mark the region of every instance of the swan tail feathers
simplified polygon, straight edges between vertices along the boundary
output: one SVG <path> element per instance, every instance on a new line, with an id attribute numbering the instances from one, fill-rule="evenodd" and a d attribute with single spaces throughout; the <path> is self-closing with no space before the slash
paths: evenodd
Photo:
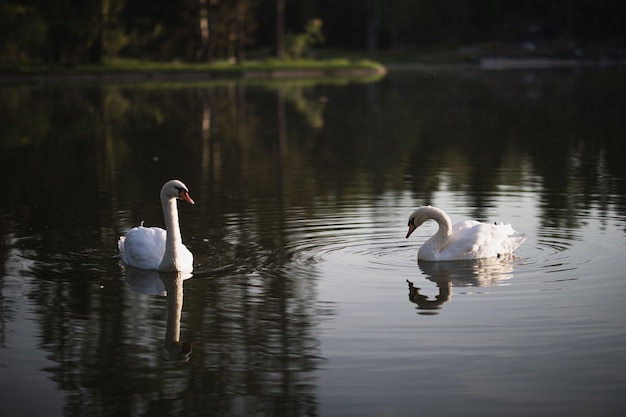
<path id="1" fill-rule="evenodd" d="M 512 252 L 522 245 L 527 238 L 528 236 L 525 234 L 517 232 L 509 236 L 510 253 L 511 252 Z"/>
<path id="2" fill-rule="evenodd" d="M 125 241 L 125 237 L 121 235 L 118 241 L 118 248 L 121 254 L 122 258 L 122 262 L 127 263 L 125 249 L 124 245 Z"/>

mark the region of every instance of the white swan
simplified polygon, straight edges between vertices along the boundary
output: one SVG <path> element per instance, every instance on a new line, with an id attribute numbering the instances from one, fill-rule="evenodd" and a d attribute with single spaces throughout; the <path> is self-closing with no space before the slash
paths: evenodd
<path id="1" fill-rule="evenodd" d="M 118 244 L 123 263 L 137 268 L 164 271 L 176 271 L 191 272 L 193 268 L 193 255 L 182 242 L 178 217 L 177 199 L 181 199 L 189 203 L 194 204 L 188 192 L 188 188 L 180 180 L 172 180 L 165 183 L 161 190 L 160 195 L 164 216 L 166 230 L 156 227 L 143 227 L 143 221 L 141 226 L 130 229 L 125 236 L 120 237 Z"/>
<path id="2" fill-rule="evenodd" d="M 431 219 L 436 221 L 439 226 L 438 231 L 419 248 L 418 259 L 428 261 L 444 261 L 463 260 L 498 257 L 512 252 L 526 240 L 526 235 L 517 233 L 510 224 L 503 224 L 499 223 L 491 224 L 467 220 L 452 225 L 450 218 L 443 210 L 432 206 L 421 206 L 410 215 L 408 222 L 409 229 L 406 238 L 410 236 L 414 230 L 426 221 Z"/>

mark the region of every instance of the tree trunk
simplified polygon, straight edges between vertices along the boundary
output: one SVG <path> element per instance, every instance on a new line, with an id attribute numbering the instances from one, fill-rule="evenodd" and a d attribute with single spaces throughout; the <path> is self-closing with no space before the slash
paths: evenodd
<path id="1" fill-rule="evenodd" d="M 245 15 L 247 4 L 242 0 L 238 0 L 236 7 L 235 16 L 237 48 L 236 49 L 236 62 L 240 63 L 244 62 L 245 58 L 245 44 L 246 38 Z"/>
<path id="2" fill-rule="evenodd" d="M 101 0 L 97 18 L 98 20 L 98 33 L 96 38 L 89 51 L 90 62 L 100 64 L 103 62 L 105 53 L 105 41 L 107 34 L 108 20 L 109 0 Z"/>
<path id="3" fill-rule="evenodd" d="M 277 58 L 282 59 L 284 56 L 284 29 L 285 7 L 285 0 L 277 0 L 277 21 L 276 44 L 276 52 Z"/>
<path id="4" fill-rule="evenodd" d="M 209 52 L 209 30 L 208 9 L 207 0 L 198 0 L 199 23 L 200 41 L 196 51 L 195 57 L 196 61 L 207 61 L 209 57 L 208 50 Z"/>
<path id="5" fill-rule="evenodd" d="M 372 9 L 368 15 L 368 19 L 366 27 L 366 38 L 367 48 L 369 52 L 373 54 L 376 53 L 377 48 L 378 34 L 378 30 L 380 23 L 380 9 L 378 0 L 372 0 Z"/>

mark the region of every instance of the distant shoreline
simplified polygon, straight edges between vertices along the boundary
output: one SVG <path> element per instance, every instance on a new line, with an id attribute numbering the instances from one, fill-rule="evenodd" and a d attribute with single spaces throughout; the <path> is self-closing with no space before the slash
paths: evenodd
<path id="1" fill-rule="evenodd" d="M 486 70 L 533 69 L 548 69 L 565 68 L 588 67 L 613 67 L 626 65 L 626 59 L 588 59 L 570 58 L 548 57 L 535 56 L 519 57 L 495 56 L 491 57 L 487 56 L 478 58 L 476 64 L 478 68 Z"/>
<path id="2" fill-rule="evenodd" d="M 556 69 L 563 68 L 610 68 L 626 66 L 626 58 L 596 59 L 575 58 L 571 57 L 495 55 L 493 56 L 476 56 L 459 59 L 450 62 L 433 60 L 410 62 L 394 62 L 390 60 L 384 64 L 368 60 L 352 61 L 344 59 L 287 61 L 250 61 L 240 65 L 223 63 L 210 64 L 158 63 L 135 61 L 98 65 L 70 67 L 43 67 L 33 66 L 17 68 L 0 67 L 0 83 L 4 84 L 12 82 L 147 82 L 170 81 L 205 81 L 298 80 L 334 78 L 375 78 L 384 76 L 390 70 L 424 70 L 441 69 L 456 70 L 469 69 L 491 71 Z"/>
<path id="3" fill-rule="evenodd" d="M 353 62 L 343 59 L 333 60 L 309 60 L 278 62 L 251 61 L 240 65 L 223 63 L 215 64 L 155 63 L 133 61 L 99 65 L 68 67 L 43 67 L 34 66 L 10 68 L 0 68 L 0 82 L 23 81 L 72 81 L 76 82 L 103 81 L 120 81 L 124 82 L 141 81 L 159 81 L 182 80 L 206 81 L 215 80 L 248 80 L 312 79 L 336 77 L 348 78 L 357 77 L 383 76 L 387 71 L 386 67 L 379 63 L 367 60 Z"/>

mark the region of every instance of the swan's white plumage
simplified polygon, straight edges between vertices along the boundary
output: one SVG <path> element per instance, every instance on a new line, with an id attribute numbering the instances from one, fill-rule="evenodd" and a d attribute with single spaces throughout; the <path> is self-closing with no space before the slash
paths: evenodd
<path id="1" fill-rule="evenodd" d="M 167 231 L 158 227 L 143 227 L 143 225 L 130 229 L 125 236 L 119 237 L 118 246 L 122 256 L 122 263 L 138 268 L 165 271 L 176 271 L 191 272 L 193 268 L 193 255 L 182 242 L 178 220 L 178 212 L 176 200 L 181 198 L 193 205 L 193 200 L 189 197 L 187 187 L 181 182 L 177 180 L 167 181 L 161 191 L 161 198 Z"/>
<path id="2" fill-rule="evenodd" d="M 449 217 L 443 210 L 430 206 L 423 206 L 414 211 L 409 218 L 409 230 L 407 237 L 424 222 L 431 219 L 436 221 L 439 226 L 438 231 L 419 248 L 418 259 L 429 261 L 441 261 L 464 260 L 496 257 L 511 253 L 525 241 L 526 235 L 517 233 L 510 224 L 493 223 L 493 224 L 467 220 L 452 225 Z"/>
<path id="3" fill-rule="evenodd" d="M 160 264 L 163 258 L 165 251 L 166 230 L 156 227 L 148 227 L 138 226 L 129 230 L 125 236 L 119 237 L 118 246 L 122 255 L 122 262 L 137 268 L 158 270 Z"/>

